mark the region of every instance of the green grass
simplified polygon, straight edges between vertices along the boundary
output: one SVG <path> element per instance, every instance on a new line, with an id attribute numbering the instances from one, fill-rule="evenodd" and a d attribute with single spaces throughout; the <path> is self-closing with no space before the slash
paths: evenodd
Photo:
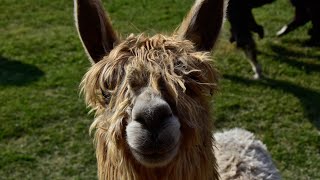
<path id="1" fill-rule="evenodd" d="M 73 2 L 69 0 L 2 0 L 0 6 L 0 146 L 0 179 L 96 179 L 96 166 L 92 141 L 88 134 L 88 129 L 92 120 L 79 94 L 78 85 L 89 64 L 76 33 L 73 21 Z M 320 179 L 320 48 L 305 46 L 309 24 L 282 38 L 275 38 L 274 33 L 292 18 L 293 9 L 287 0 L 279 0 L 275 3 L 254 10 L 257 21 L 265 27 L 266 37 L 261 40 L 257 39 L 259 53 L 258 57 L 267 78 L 260 81 L 251 81 L 252 71 L 243 53 L 228 42 L 228 22 L 219 44 L 214 53 L 216 63 L 222 75 L 219 94 L 215 97 L 214 106 L 215 125 L 218 129 L 240 127 L 253 131 L 268 147 L 284 179 Z M 144 0 L 140 1 L 128 0 L 115 1 L 105 0 L 104 2 L 118 31 L 124 36 L 143 31 L 152 34 L 159 32 L 169 33 L 177 26 L 192 3 L 192 0 Z"/>

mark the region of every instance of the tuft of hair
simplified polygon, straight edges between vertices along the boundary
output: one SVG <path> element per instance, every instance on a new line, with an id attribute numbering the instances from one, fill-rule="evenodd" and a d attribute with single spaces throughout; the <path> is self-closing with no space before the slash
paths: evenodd
<path id="1" fill-rule="evenodd" d="M 274 164 L 273 165 L 272 159 L 265 145 L 261 141 L 256 139 L 253 133 L 239 128 L 235 128 L 230 130 L 226 130 L 222 132 L 218 132 L 213 135 L 216 140 L 216 144 L 215 155 L 219 166 L 218 171 L 222 180 L 227 180 L 262 180 L 260 179 L 269 180 L 280 180 L 281 178 L 279 172 Z"/>

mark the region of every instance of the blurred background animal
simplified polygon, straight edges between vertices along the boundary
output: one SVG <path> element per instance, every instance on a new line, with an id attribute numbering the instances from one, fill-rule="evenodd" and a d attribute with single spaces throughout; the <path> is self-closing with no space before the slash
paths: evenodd
<path id="1" fill-rule="evenodd" d="M 264 38 L 264 31 L 263 27 L 256 22 L 254 17 L 252 13 L 252 9 L 255 8 L 260 7 L 264 5 L 276 1 L 274 0 L 230 0 L 227 9 L 227 17 L 230 23 L 231 27 L 230 31 L 231 33 L 230 42 L 236 42 L 237 47 L 243 50 L 248 58 L 254 72 L 254 79 L 258 79 L 262 77 L 262 68 L 257 59 L 257 51 L 256 44 L 252 36 L 252 31 L 258 34 L 260 38 Z"/>
<path id="2" fill-rule="evenodd" d="M 295 10 L 293 19 L 289 24 L 285 25 L 277 32 L 277 36 L 282 36 L 296 29 L 301 26 L 302 26 L 311 21 L 312 25 L 311 29 L 309 29 L 308 33 L 310 36 L 309 44 L 314 45 L 320 45 L 320 1 L 318 0 L 290 0 L 291 4 L 293 5 Z"/>

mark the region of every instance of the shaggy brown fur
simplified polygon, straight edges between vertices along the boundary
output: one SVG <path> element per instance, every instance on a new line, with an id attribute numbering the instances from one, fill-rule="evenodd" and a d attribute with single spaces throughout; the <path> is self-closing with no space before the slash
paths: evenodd
<path id="1" fill-rule="evenodd" d="M 96 129 L 95 136 L 99 173 L 100 179 L 116 179 L 120 177 L 127 179 L 181 179 L 184 173 L 183 179 L 216 179 L 215 161 L 212 148 L 212 128 L 209 113 L 208 95 L 216 90 L 217 76 L 216 71 L 212 66 L 209 54 L 204 52 L 197 52 L 189 41 L 179 41 L 173 38 L 157 35 L 147 39 L 144 35 L 130 37 L 120 44 L 103 60 L 92 66 L 85 76 L 81 85 L 89 106 L 96 110 L 97 117 L 92 125 L 91 130 Z M 182 124 L 181 130 L 183 135 L 179 154 L 175 158 L 172 163 L 165 167 L 152 169 L 146 168 L 135 161 L 126 146 L 124 127 L 127 123 L 134 100 L 136 88 L 146 87 L 151 87 L 164 96 L 166 100 L 171 102 Z M 106 102 L 101 93 L 101 88 L 109 98 Z M 198 164 L 196 169 L 189 163 Z M 108 168 L 108 173 L 104 172 Z"/>
<path id="2" fill-rule="evenodd" d="M 213 151 L 214 140 L 212 136 L 212 127 L 210 113 L 209 96 L 216 92 L 218 76 L 208 52 L 215 44 L 222 24 L 224 5 L 224 0 L 198 0 L 193 7 L 175 35 L 171 37 L 156 35 L 148 37 L 143 34 L 137 35 L 131 35 L 123 41 L 119 41 L 111 27 L 107 14 L 101 14 L 103 10 L 101 0 L 75 0 L 75 12 L 77 27 L 80 37 L 89 56 L 94 64 L 85 75 L 81 84 L 81 88 L 89 107 L 96 112 L 94 121 L 91 126 L 90 131 L 94 131 L 99 179 L 142 179 L 210 179 L 214 180 L 218 179 L 216 160 Z M 177 155 L 170 162 L 163 166 L 151 167 L 143 166 L 132 154 L 127 141 L 126 126 L 132 122 L 132 110 L 138 96 L 145 87 L 151 89 L 158 96 L 168 103 L 174 115 L 179 119 L 181 135 L 179 142 L 179 147 Z M 207 23 L 208 19 L 213 22 Z M 93 22 L 97 23 L 96 27 Z"/>

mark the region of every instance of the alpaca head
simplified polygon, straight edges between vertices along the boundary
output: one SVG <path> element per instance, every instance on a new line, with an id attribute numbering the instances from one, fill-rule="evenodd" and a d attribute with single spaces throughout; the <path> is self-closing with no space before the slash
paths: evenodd
<path id="1" fill-rule="evenodd" d="M 178 160 L 181 151 L 188 151 L 195 147 L 208 146 L 211 150 L 211 131 L 208 96 L 215 92 L 217 80 L 216 70 L 213 68 L 209 52 L 216 42 L 223 20 L 223 0 L 197 0 L 178 30 L 171 37 L 159 34 L 149 37 L 142 34 L 136 36 L 132 35 L 123 40 L 119 40 L 99 0 L 75 0 L 76 24 L 81 40 L 92 63 L 91 67 L 84 77 L 81 85 L 87 103 L 96 113 L 96 118 L 91 128 L 95 129 L 95 138 L 97 145 L 98 162 L 109 161 L 113 163 L 123 164 L 130 162 L 139 166 L 150 168 L 159 168 L 169 166 L 174 159 Z M 121 153 L 120 157 L 114 157 L 116 153 Z"/>

